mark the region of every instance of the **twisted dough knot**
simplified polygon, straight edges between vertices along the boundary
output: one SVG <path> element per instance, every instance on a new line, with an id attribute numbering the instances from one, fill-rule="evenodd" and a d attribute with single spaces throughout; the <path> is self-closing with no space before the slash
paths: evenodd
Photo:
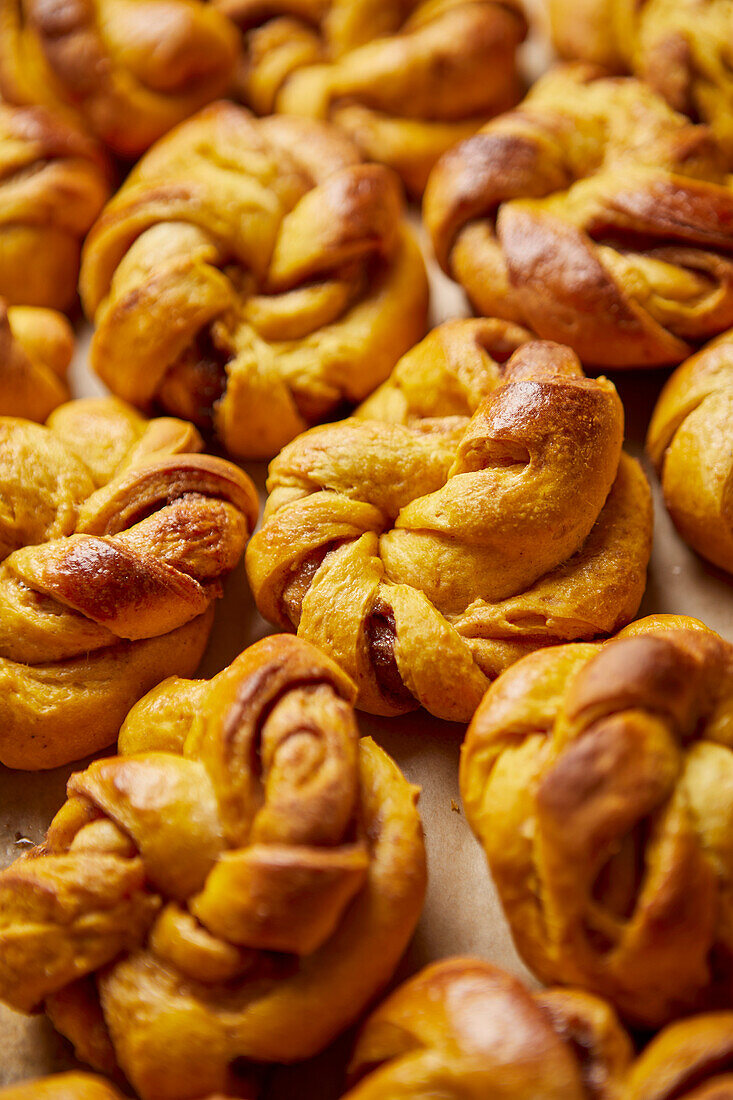
<path id="1" fill-rule="evenodd" d="M 352 138 L 367 157 L 394 167 L 413 194 L 421 194 L 433 164 L 451 145 L 473 133 L 488 118 L 513 106 L 522 95 L 515 54 L 528 29 L 519 4 L 510 0 L 288 0 L 215 0 L 216 6 L 234 20 L 243 32 L 243 51 L 237 81 L 240 97 L 260 115 L 281 112 L 333 120 Z"/>
<path id="2" fill-rule="evenodd" d="M 627 1100 L 729 1100 L 733 1093 L 733 1012 L 719 1012 L 694 1017 L 669 1025 L 649 1044 L 634 1064 L 627 1084 Z"/>
<path id="3" fill-rule="evenodd" d="M 496 1097 L 502 1100 L 622 1100 L 624 1079 L 632 1056 L 631 1042 L 610 1007 L 601 1000 L 583 992 L 554 989 L 531 994 L 517 979 L 486 962 L 469 958 L 453 958 L 431 965 L 400 987 L 369 1017 L 359 1037 L 350 1071 L 356 1079 L 366 1075 L 343 1100 L 374 1100 L 434 1096 L 478 1100 Z"/>
<path id="4" fill-rule="evenodd" d="M 642 620 L 603 646 L 571 645 L 531 655 L 497 680 L 477 712 L 462 750 L 461 787 L 467 814 L 484 847 L 519 951 L 541 978 L 583 985 L 609 998 L 630 1021 L 654 1027 L 683 1012 L 732 997 L 733 914 L 731 891 L 733 815 L 730 793 L 733 786 L 733 646 L 695 621 L 662 617 Z"/>
<path id="5" fill-rule="evenodd" d="M 109 196 L 110 180 L 107 162 L 94 143 L 55 114 L 43 108 L 15 108 L 0 104 L 0 296 L 11 305 L 21 304 L 66 310 L 75 302 L 82 240 Z"/>
<path id="6" fill-rule="evenodd" d="M 91 348 L 91 364 L 111 389 L 140 407 L 156 402 L 204 427 L 213 427 L 229 451 L 240 456 L 269 457 L 310 424 L 330 415 L 341 403 L 360 400 L 385 378 L 401 354 L 425 332 L 428 287 L 422 257 L 403 219 L 398 182 L 385 167 L 361 164 L 356 148 L 336 130 L 321 123 L 282 117 L 256 120 L 242 109 L 222 102 L 205 110 L 163 140 L 140 162 L 89 235 L 83 265 L 80 288 L 87 313 L 98 324 Z"/>
<path id="7" fill-rule="evenodd" d="M 80 0 L 60 4 L 52 0 L 4 0 L 0 10 L 0 92 L 7 102 L 18 104 L 42 104 L 54 107 L 71 121 L 90 130 L 116 154 L 128 158 L 136 158 L 169 129 L 227 91 L 233 73 L 238 48 L 236 28 L 212 6 L 199 0 Z"/>
<path id="8" fill-rule="evenodd" d="M 258 606 L 265 617 L 324 647 L 357 682 L 360 707 L 375 713 L 395 714 L 422 706 L 441 718 L 468 721 L 492 677 L 525 652 L 561 640 L 609 633 L 632 617 L 641 598 L 650 548 L 651 512 L 649 487 L 638 465 L 622 452 L 623 410 L 613 385 L 605 379 L 588 380 L 570 349 L 544 343 L 522 344 L 530 334 L 503 321 L 459 321 L 436 329 L 399 363 L 392 377 L 351 419 L 311 430 L 284 449 L 271 466 L 264 526 L 249 544 L 246 567 Z"/>
<path id="9" fill-rule="evenodd" d="M 129 708 L 145 692 L 171 673 L 190 674 L 196 669 L 207 640 L 222 581 L 238 562 L 257 517 L 257 496 L 249 477 L 222 459 L 197 455 L 202 440 L 190 425 L 166 418 L 147 422 L 119 400 L 109 399 L 74 401 L 54 411 L 45 428 L 20 419 L 0 418 L 0 708 L 0 760 L 11 767 L 45 768 L 75 759 L 112 743 Z"/>
<path id="10" fill-rule="evenodd" d="M 732 330 L 718 338 L 678 368 L 665 385 L 654 411 L 647 438 L 647 449 L 661 479 L 666 505 L 681 535 L 697 552 L 733 574 L 733 448 L 731 444 L 731 425 L 733 421 L 733 334 Z"/>
<path id="11" fill-rule="evenodd" d="M 238 1087 L 234 1065 L 244 1060 L 289 1062 L 315 1054 L 350 1024 L 389 979 L 418 919 L 425 888 L 424 844 L 413 789 L 390 758 L 369 739 L 359 740 L 352 707 L 354 686 L 326 656 L 296 638 L 270 637 L 252 647 L 210 682 L 166 681 L 131 712 L 119 742 L 126 755 L 99 761 L 69 781 L 69 800 L 51 825 L 45 844 L 0 874 L 0 997 L 26 1012 L 44 1003 L 55 1025 L 74 1042 L 80 1058 L 109 1073 L 119 1065 L 143 1100 L 187 1100 Z"/>
<path id="12" fill-rule="evenodd" d="M 680 362 L 696 344 L 733 325 L 733 195 L 722 152 L 707 128 L 693 125 L 638 80 L 604 78 L 588 65 L 568 65 L 555 69 L 537 83 L 522 104 L 446 154 L 433 171 L 425 196 L 425 215 L 440 262 L 465 288 L 480 313 L 526 322 L 541 336 L 570 344 L 586 363 L 619 367 L 646 366 Z"/>
<path id="13" fill-rule="evenodd" d="M 55 408 L 70 397 L 65 376 L 74 351 L 74 338 L 72 329 L 65 317 L 55 311 L 34 307 L 8 307 L 0 298 L 0 416 L 22 417 L 43 422 Z"/>
<path id="14" fill-rule="evenodd" d="M 555 42 L 562 56 L 596 62 L 619 71 L 630 70 L 661 94 L 676 110 L 709 123 L 729 158 L 733 158 L 733 81 L 731 43 L 733 28 L 733 8 L 729 0 L 673 0 L 582 0 L 571 7 L 561 0 L 549 0 Z"/>

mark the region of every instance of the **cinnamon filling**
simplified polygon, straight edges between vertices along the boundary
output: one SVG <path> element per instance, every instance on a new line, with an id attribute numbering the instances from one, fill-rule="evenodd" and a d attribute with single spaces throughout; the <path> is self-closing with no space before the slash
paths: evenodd
<path id="1" fill-rule="evenodd" d="M 398 706 L 409 706 L 416 700 L 404 683 L 398 669 L 394 651 L 394 646 L 396 635 L 396 626 L 393 611 L 383 600 L 376 600 L 372 610 L 366 621 L 365 634 L 370 656 L 380 690 L 389 701 Z"/>

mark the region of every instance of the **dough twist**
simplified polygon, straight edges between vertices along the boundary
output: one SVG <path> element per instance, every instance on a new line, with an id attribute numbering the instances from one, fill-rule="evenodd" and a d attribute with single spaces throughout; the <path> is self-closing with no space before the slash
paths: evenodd
<path id="1" fill-rule="evenodd" d="M 638 80 L 607 78 L 588 65 L 560 66 L 538 81 L 523 103 L 447 153 L 434 168 L 425 195 L 424 212 L 441 265 L 462 284 L 479 312 L 529 324 L 540 336 L 570 344 L 586 364 L 628 368 L 681 362 L 697 344 L 733 325 L 733 191 L 722 151 L 707 127 L 693 125 Z"/>
<path id="2" fill-rule="evenodd" d="M 628 1020 L 649 1028 L 716 1001 L 731 1002 L 730 958 L 733 951 L 733 798 L 733 646 L 695 620 L 660 617 L 641 620 L 604 645 L 575 644 L 537 653 L 518 663 L 493 685 L 475 716 L 462 751 L 461 788 L 468 819 L 484 847 L 519 951 L 541 979 L 582 985 L 610 999 Z"/>
<path id="3" fill-rule="evenodd" d="M 66 318 L 54 311 L 35 307 L 8 307 L 0 298 L 0 416 L 21 417 L 40 422 L 44 421 L 57 406 L 70 398 L 65 376 L 75 349 L 73 332 Z"/>
<path id="4" fill-rule="evenodd" d="M 628 1079 L 626 1100 L 728 1100 L 733 1096 L 733 1012 L 719 1012 L 696 1016 L 671 1024 L 652 1040 L 634 1064 Z"/>
<path id="5" fill-rule="evenodd" d="M 515 54 L 528 29 L 519 4 L 509 0 L 302 0 L 216 0 L 217 6 L 237 23 L 244 35 L 238 82 L 240 98 L 260 115 L 281 112 L 333 120 L 355 141 L 366 157 L 396 168 L 412 194 L 421 194 L 432 166 L 444 151 L 479 128 L 486 119 L 513 106 L 522 95 Z"/>
<path id="6" fill-rule="evenodd" d="M 698 553 L 733 574 L 733 335 L 732 331 L 716 339 L 677 369 L 665 386 L 656 405 L 647 436 L 647 448 L 660 476 L 667 507 L 681 535 Z"/>
<path id="7" fill-rule="evenodd" d="M 425 332 L 427 288 L 423 259 L 403 219 L 398 181 L 382 166 L 361 164 L 354 145 L 327 124 L 281 117 L 257 120 L 241 107 L 221 103 L 207 109 L 165 138 L 140 162 L 93 229 L 86 246 L 80 288 L 87 313 L 97 324 L 91 351 L 92 366 L 115 393 L 144 408 L 154 401 L 204 427 L 213 427 L 228 450 L 241 457 L 270 457 L 304 428 L 332 414 L 343 402 L 358 402 L 384 380 L 401 354 Z"/>
<path id="8" fill-rule="evenodd" d="M 167 680 L 133 709 L 120 736 L 122 756 L 98 761 L 69 781 L 69 800 L 52 823 L 44 844 L 0 874 L 0 996 L 21 1011 L 44 1005 L 56 1026 L 74 1042 L 80 1058 L 110 1073 L 119 1065 L 143 1100 L 187 1100 L 238 1087 L 237 1068 L 248 1060 L 288 1062 L 314 1055 L 352 1022 L 389 979 L 416 925 L 425 890 L 425 854 L 415 790 L 372 739 L 359 739 L 352 706 L 354 687 L 335 665 L 312 646 L 291 637 L 269 637 L 250 648 L 210 682 Z"/>
<path id="9" fill-rule="evenodd" d="M 81 246 L 84 237 L 108 198 L 110 187 L 109 169 L 105 158 L 93 142 L 54 113 L 43 108 L 14 108 L 0 103 L 0 296 L 11 305 L 28 305 L 67 310 L 75 303 Z"/>
<path id="10" fill-rule="evenodd" d="M 609 1005 L 591 995 L 578 991 L 552 989 L 532 994 L 514 977 L 482 960 L 458 957 L 432 964 L 393 993 L 368 1019 L 359 1036 L 351 1068 L 352 1077 L 361 1079 L 343 1100 L 419 1100 L 430 1095 L 449 1100 L 563 1100 L 624 1100 L 623 1085 L 632 1054 L 631 1042 Z"/>
<path id="11" fill-rule="evenodd" d="M 194 454 L 202 444 L 192 425 L 164 418 L 147 422 L 119 400 L 109 399 L 74 401 L 55 410 L 45 428 L 13 417 L 0 419 L 0 760 L 13 768 L 46 768 L 73 760 L 112 743 L 129 708 L 148 689 L 173 672 L 188 675 L 195 670 L 207 640 L 221 582 L 237 563 L 257 518 L 257 496 L 249 477 L 222 459 Z"/>
<path id="12" fill-rule="evenodd" d="M 524 652 L 559 641 L 608 634 L 633 616 L 643 592 L 650 547 L 651 513 L 649 487 L 637 463 L 622 453 L 623 410 L 613 385 L 605 379 L 587 380 L 571 350 L 547 343 L 522 344 L 530 334 L 503 321 L 459 321 L 438 327 L 399 363 L 391 379 L 347 421 L 310 430 L 287 447 L 271 465 L 264 525 L 248 546 L 247 571 L 258 606 L 265 617 L 323 647 L 356 680 L 362 709 L 393 715 L 421 706 L 443 719 L 468 721 L 492 678 Z"/>
<path id="13" fill-rule="evenodd" d="M 116 154 L 126 158 L 136 158 L 169 129 L 227 91 L 232 77 L 238 49 L 236 28 L 212 6 L 199 0 L 81 0 L 60 4 L 53 0 L 0 0 L 0 92 L 7 103 L 51 106 L 94 134 Z"/>
<path id="14" fill-rule="evenodd" d="M 622 0 L 578 0 L 571 6 L 562 0 L 549 0 L 554 41 L 563 57 L 596 62 L 618 71 L 631 71 L 662 95 L 676 110 L 710 124 L 729 159 L 733 161 L 733 70 L 731 48 L 733 33 L 733 3 L 729 0 Z"/>

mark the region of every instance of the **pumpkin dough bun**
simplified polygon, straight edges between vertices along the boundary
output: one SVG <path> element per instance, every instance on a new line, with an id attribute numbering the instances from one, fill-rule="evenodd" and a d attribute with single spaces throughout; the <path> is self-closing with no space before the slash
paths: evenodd
<path id="1" fill-rule="evenodd" d="M 44 108 L 19 108 L 0 103 L 0 296 L 10 305 L 37 306 L 66 311 L 77 303 L 77 286 L 82 241 L 110 195 L 111 171 L 105 156 L 94 142 L 57 114 Z M 0 2 L 0 24 L 3 8 Z"/>
<path id="2" fill-rule="evenodd" d="M 732 330 L 712 342 L 676 370 L 666 384 L 655 407 L 647 437 L 647 450 L 660 476 L 666 505 L 681 537 L 701 555 L 729 573 L 733 573 L 733 334 Z"/>
<path id="3" fill-rule="evenodd" d="M 21 417 L 40 422 L 44 421 L 56 407 L 69 399 L 66 376 L 74 351 L 74 333 L 67 319 L 56 311 L 34 307 L 9 307 L 0 298 L 0 416 Z"/>
<path id="4" fill-rule="evenodd" d="M 655 616 L 639 620 L 606 643 L 565 645 L 527 656 L 495 681 L 475 714 L 462 749 L 460 781 L 466 816 L 484 848 L 518 951 L 541 980 L 582 986 L 609 999 L 631 1024 L 654 1029 L 684 1013 L 731 1005 L 733 830 L 733 646 L 696 620 L 672 616 Z M 679 1098 L 682 1092 L 640 1094 Z"/>
<path id="5" fill-rule="evenodd" d="M 309 120 L 278 117 L 257 120 L 241 107 L 222 102 L 206 109 L 162 140 L 142 159 L 92 230 L 85 248 L 80 290 L 87 315 L 96 325 L 90 356 L 92 367 L 113 392 L 145 410 L 155 405 L 213 431 L 229 452 L 239 458 L 269 458 L 298 433 L 363 398 L 385 379 L 397 360 L 425 332 L 428 294 L 424 260 L 404 219 L 399 180 L 385 167 L 362 163 L 357 148 L 333 126 Z"/>
<path id="6" fill-rule="evenodd" d="M 335 664 L 309 644 L 285 635 L 260 640 L 210 681 L 166 680 L 132 710 L 120 734 L 120 756 L 100 760 L 70 779 L 67 802 L 52 823 L 44 843 L 0 874 L 0 997 L 20 1012 L 44 1009 L 84 1063 L 111 1075 L 122 1071 L 142 1100 L 197 1100 L 217 1091 L 237 1096 L 249 1062 L 292 1062 L 315 1055 L 353 1022 L 389 981 L 420 917 L 426 882 L 425 849 L 414 789 L 389 756 L 369 738 L 360 739 L 353 710 L 354 686 Z"/>
<path id="7" fill-rule="evenodd" d="M 614 368 L 650 367 L 680 363 L 698 345 L 733 325 L 733 186 L 724 152 L 707 126 L 696 125 L 670 108 L 653 90 L 633 78 L 609 78 L 592 65 L 560 65 L 539 80 L 517 109 L 499 117 L 445 154 L 433 170 L 425 193 L 424 215 L 440 263 L 466 290 L 477 312 L 529 325 L 539 336 L 571 345 L 587 366 Z"/>
<path id="8" fill-rule="evenodd" d="M 0 761 L 10 767 L 28 769 L 54 768 L 112 744 L 130 707 L 153 686 L 171 674 L 191 675 L 198 665 L 210 633 L 214 601 L 222 592 L 222 581 L 237 564 L 257 519 L 258 499 L 250 478 L 231 462 L 198 454 L 202 441 L 190 423 L 162 418 L 148 422 L 116 398 L 75 400 L 57 408 L 44 427 L 19 418 L 0 417 Z"/>
<path id="9" fill-rule="evenodd" d="M 74 124 L 86 129 L 120 157 L 134 159 L 171 128 L 228 90 L 239 50 L 236 28 L 211 4 L 195 0 L 87 0 L 59 4 L 51 0 L 2 0 L 0 7 L 0 94 L 10 104 L 51 106 Z"/>
<path id="10" fill-rule="evenodd" d="M 710 125 L 727 154 L 729 161 L 733 162 L 733 73 L 730 50 L 733 37 L 733 5 L 730 0 L 627 0 L 576 0 L 572 5 L 560 0 L 548 0 L 554 43 L 562 57 L 594 62 L 618 72 L 631 71 L 660 94 L 678 111 Z"/>
<path id="11" fill-rule="evenodd" d="M 332 120 L 357 144 L 366 157 L 395 168 L 413 195 L 421 194 L 432 166 L 449 147 L 476 131 L 489 118 L 513 106 L 521 98 L 522 86 L 517 67 L 517 50 L 528 29 L 520 3 L 511 0 L 214 0 L 216 7 L 234 20 L 242 32 L 242 49 L 236 83 L 240 99 L 259 114 L 286 113 Z"/>
<path id="12" fill-rule="evenodd" d="M 358 1038 L 349 1073 L 355 1083 L 343 1100 L 421 1100 L 434 1096 L 454 1100 L 576 1100 L 625 1100 L 623 1086 L 633 1053 L 631 1042 L 611 1007 L 598 998 L 577 990 L 551 989 L 531 993 L 518 979 L 484 960 L 458 956 L 431 964 L 396 990 L 367 1019 Z"/>
<path id="13" fill-rule="evenodd" d="M 263 527 L 250 542 L 246 559 L 249 579 L 259 609 L 266 618 L 324 648 L 358 684 L 358 706 L 375 714 L 399 714 L 421 706 L 442 719 L 468 722 L 492 678 L 525 653 L 557 642 L 612 633 L 635 615 L 644 590 L 652 526 L 650 489 L 639 465 L 622 451 L 624 409 L 610 381 L 585 379 L 577 358 L 567 347 L 532 340 L 528 331 L 499 320 L 475 320 L 444 323 L 400 361 L 390 379 L 347 421 L 312 429 L 287 446 L 271 465 Z"/>

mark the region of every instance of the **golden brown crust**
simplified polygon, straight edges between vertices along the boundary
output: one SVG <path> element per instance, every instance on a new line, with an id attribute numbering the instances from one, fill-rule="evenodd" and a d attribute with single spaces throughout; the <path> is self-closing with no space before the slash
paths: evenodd
<path id="1" fill-rule="evenodd" d="M 35 307 L 7 307 L 0 298 L 0 416 L 20 417 L 40 422 L 44 421 L 56 407 L 69 398 L 66 374 L 74 351 L 74 334 L 66 318 L 54 311 Z"/>
<path id="2" fill-rule="evenodd" d="M 572 6 L 561 0 L 549 0 L 555 41 L 563 57 L 597 62 L 618 71 L 632 71 L 664 97 L 675 109 L 709 124 L 729 157 L 733 160 L 733 89 L 729 53 L 733 24 L 733 11 L 728 0 L 707 0 L 703 4 L 688 0 L 578 0 Z"/>
<path id="3" fill-rule="evenodd" d="M 422 706 L 442 718 L 468 721 L 492 677 L 525 652 L 561 640 L 609 633 L 633 616 L 643 591 L 651 524 L 649 488 L 638 466 L 622 453 L 623 413 L 614 388 L 606 379 L 587 380 L 570 349 L 546 343 L 526 343 L 529 333 L 502 321 L 459 321 L 438 327 L 397 365 L 392 376 L 349 420 L 309 431 L 289 445 L 271 465 L 264 525 L 248 547 L 247 570 L 257 604 L 264 616 L 326 649 L 357 682 L 361 708 L 390 715 Z"/>
<path id="4" fill-rule="evenodd" d="M 8 103 L 50 106 L 94 134 L 116 154 L 130 159 L 140 155 L 158 138 L 188 116 L 227 91 L 237 55 L 237 31 L 212 5 L 195 0 L 149 0 L 131 5 L 112 0 L 80 0 L 60 5 L 53 0 L 4 0 L 0 8 L 0 92 Z"/>
<path id="5" fill-rule="evenodd" d="M 623 1084 L 632 1054 L 631 1042 L 610 1007 L 599 999 L 578 991 L 551 990 L 532 995 L 517 979 L 483 960 L 457 957 L 432 964 L 404 984 L 370 1015 L 359 1036 L 350 1071 L 355 1084 L 343 1100 L 405 1100 L 432 1095 L 477 1100 L 495 1096 L 505 1100 L 623 1100 Z"/>
<path id="6" fill-rule="evenodd" d="M 222 459 L 190 453 L 201 448 L 201 439 L 191 426 L 175 420 L 146 420 L 115 398 L 71 402 L 56 409 L 45 428 L 17 418 L 0 418 L 0 477 L 5 505 L 0 522 L 0 757 L 6 765 L 23 768 L 54 767 L 112 743 L 130 706 L 153 685 L 172 673 L 191 674 L 198 663 L 210 630 L 213 604 L 223 580 L 237 563 L 257 518 L 257 496 L 249 477 Z"/>
<path id="7" fill-rule="evenodd" d="M 216 6 L 236 22 L 242 32 L 243 44 L 237 82 L 240 98 L 260 115 L 281 112 L 335 121 L 356 143 L 366 157 L 394 167 L 413 194 L 422 194 L 431 167 L 450 146 L 474 132 L 490 117 L 514 105 L 522 94 L 515 54 L 528 29 L 519 4 L 510 0 L 313 0 L 216 0 Z"/>
<path id="8" fill-rule="evenodd" d="M 659 473 L 667 507 L 681 535 L 698 553 L 733 574 L 733 334 L 732 330 L 715 340 L 680 366 L 667 382 L 656 405 L 647 435 L 647 450 Z"/>
<path id="9" fill-rule="evenodd" d="M 733 646 L 694 620 L 661 617 L 635 625 L 602 645 L 568 645 L 528 656 L 501 677 L 486 695 L 468 731 L 461 763 L 461 788 L 468 818 L 485 848 L 519 951 L 542 979 L 582 985 L 609 998 L 629 1020 L 646 1027 L 657 1026 L 679 1014 L 729 998 L 728 958 L 733 944 L 729 888 L 733 761 L 728 730 L 733 706 Z"/>
<path id="10" fill-rule="evenodd" d="M 75 303 L 81 246 L 84 236 L 104 205 L 110 190 L 110 171 L 106 160 L 96 144 L 56 113 L 41 107 L 18 108 L 0 104 L 0 296 L 10 305 L 25 305 L 67 310 Z"/>
<path id="11" fill-rule="evenodd" d="M 170 679 L 131 711 L 120 742 L 135 754 L 100 760 L 69 780 L 69 799 L 50 827 L 44 844 L 0 874 L 0 996 L 25 1012 L 45 1004 L 53 1020 L 74 1043 L 79 1057 L 112 1071 L 117 1063 L 143 1100 L 185 1100 L 236 1089 L 241 1062 L 291 1062 L 317 1053 L 350 1024 L 388 981 L 419 917 L 425 886 L 425 852 L 414 790 L 390 758 L 368 738 L 359 740 L 352 704 L 355 688 L 333 662 L 307 643 L 282 635 L 257 642 L 207 684 Z"/>
<path id="12" fill-rule="evenodd" d="M 627 1100 L 730 1100 L 733 1095 L 733 1012 L 720 1012 L 697 1016 L 669 1025 L 653 1039 L 633 1065 L 627 1084 Z"/>
<path id="13" fill-rule="evenodd" d="M 733 196 L 723 154 L 707 128 L 693 125 L 638 80 L 606 77 L 589 65 L 561 65 L 541 79 L 518 108 L 496 119 L 445 155 L 432 171 L 423 209 L 439 261 L 466 289 L 478 311 L 528 324 L 542 337 L 570 344 L 587 364 L 620 367 L 653 366 L 680 362 L 695 346 L 733 323 Z"/>
<path id="14" fill-rule="evenodd" d="M 424 262 L 404 220 L 398 181 L 386 167 L 362 164 L 356 147 L 335 128 L 319 122 L 282 116 L 259 120 L 232 104 L 220 103 L 206 109 L 161 141 L 142 159 L 95 226 L 86 244 L 80 288 L 87 314 L 97 322 L 91 353 L 92 366 L 113 391 L 143 408 L 154 402 L 205 427 L 212 427 L 229 451 L 241 457 L 270 457 L 299 432 L 334 413 L 341 404 L 358 402 L 384 380 L 398 358 L 426 330 L 427 288 Z"/>

